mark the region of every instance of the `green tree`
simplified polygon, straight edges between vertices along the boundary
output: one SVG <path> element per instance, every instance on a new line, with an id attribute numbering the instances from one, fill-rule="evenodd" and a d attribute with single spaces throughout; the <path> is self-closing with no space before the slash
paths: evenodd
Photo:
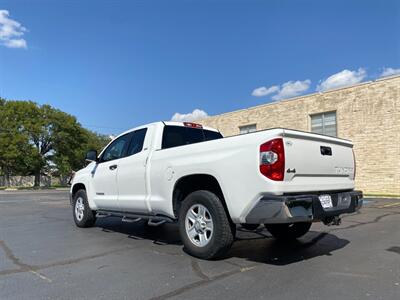
<path id="1" fill-rule="evenodd" d="M 75 117 L 52 107 L 48 105 L 44 105 L 40 106 L 33 102 L 29 101 L 4 101 L 3 98 L 0 104 L 0 166 L 4 173 L 10 174 L 34 174 L 35 178 L 35 186 L 39 186 L 41 174 L 57 171 L 58 174 L 63 175 L 70 173 L 72 170 L 81 168 L 84 164 L 84 153 L 92 148 L 101 148 L 106 142 L 106 138 L 83 128 L 77 121 Z"/>
<path id="2" fill-rule="evenodd" d="M 55 151 L 52 158 L 57 170 L 57 173 L 61 176 L 70 174 L 71 171 L 80 169 L 86 164 L 85 157 L 86 152 L 90 150 L 95 150 L 100 151 L 107 145 L 110 140 L 110 138 L 106 136 L 95 133 L 84 128 L 81 128 L 79 146 L 73 148 L 69 145 L 60 140 L 55 147 Z"/>
<path id="3" fill-rule="evenodd" d="M 6 181 L 6 185 L 9 185 L 9 179 L 11 175 L 30 173 L 35 155 L 34 147 L 29 143 L 29 137 L 17 126 L 18 122 L 15 117 L 12 107 L 6 105 L 6 101 L 0 98 L 0 169 L 2 174 L 5 175 Z"/>

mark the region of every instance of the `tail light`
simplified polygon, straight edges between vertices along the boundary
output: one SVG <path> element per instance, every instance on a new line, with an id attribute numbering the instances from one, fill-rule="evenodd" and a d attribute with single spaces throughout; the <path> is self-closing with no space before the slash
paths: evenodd
<path id="1" fill-rule="evenodd" d="M 356 174 L 356 160 L 354 151 L 354 147 L 352 150 L 353 154 L 353 162 L 354 166 L 353 175 L 353 180 L 355 180 Z"/>
<path id="2" fill-rule="evenodd" d="M 283 139 L 281 138 L 276 138 L 265 143 L 260 146 L 260 171 L 263 175 L 272 180 L 277 181 L 283 181 L 284 177 L 285 163 L 285 159 Z"/>

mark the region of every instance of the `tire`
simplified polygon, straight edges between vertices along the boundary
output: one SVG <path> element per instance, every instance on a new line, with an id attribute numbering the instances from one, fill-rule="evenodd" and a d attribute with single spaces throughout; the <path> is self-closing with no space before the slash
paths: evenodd
<path id="1" fill-rule="evenodd" d="M 241 226 L 245 229 L 249 231 L 253 231 L 257 229 L 260 225 L 261 224 L 254 224 L 242 223 Z"/>
<path id="2" fill-rule="evenodd" d="M 184 246 L 184 250 L 191 255 L 203 259 L 213 259 L 221 257 L 228 252 L 234 240 L 235 229 L 235 225 L 231 223 L 219 198 L 211 192 L 204 190 L 199 190 L 190 194 L 184 199 L 179 212 L 179 229 L 181 238 Z"/>
<path id="3" fill-rule="evenodd" d="M 92 227 L 94 224 L 96 220 L 95 214 L 90 208 L 88 204 L 86 192 L 85 190 L 81 189 L 82 190 L 78 190 L 74 196 L 73 201 L 73 215 L 76 226 L 81 228 Z"/>
<path id="4" fill-rule="evenodd" d="M 296 239 L 306 234 L 309 230 L 312 224 L 311 222 L 299 222 L 301 223 L 283 224 L 265 224 L 265 226 L 270 233 L 271 233 L 274 238 L 282 240 L 291 240 Z"/>

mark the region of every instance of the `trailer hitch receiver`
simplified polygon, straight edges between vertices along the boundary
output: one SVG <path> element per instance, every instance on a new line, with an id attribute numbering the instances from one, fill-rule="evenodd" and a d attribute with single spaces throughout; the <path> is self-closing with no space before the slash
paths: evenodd
<path id="1" fill-rule="evenodd" d="M 322 221 L 324 224 L 325 225 L 330 226 L 334 225 L 337 226 L 341 224 L 341 218 L 338 216 L 329 216 L 331 217 L 327 217 L 322 220 Z"/>

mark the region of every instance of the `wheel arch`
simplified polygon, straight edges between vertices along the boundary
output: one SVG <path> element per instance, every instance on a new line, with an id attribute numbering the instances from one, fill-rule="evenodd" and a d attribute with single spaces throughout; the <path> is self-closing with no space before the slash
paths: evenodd
<path id="1" fill-rule="evenodd" d="M 86 191 L 87 192 L 86 185 L 80 182 L 79 182 L 74 184 L 73 184 L 71 189 L 70 196 L 70 204 L 73 205 L 73 200 L 77 192 L 82 189 Z"/>
<path id="2" fill-rule="evenodd" d="M 184 199 L 191 193 L 195 191 L 202 190 L 206 190 L 211 192 L 218 196 L 223 205 L 229 220 L 232 221 L 229 212 L 221 186 L 218 181 L 213 175 L 201 173 L 186 175 L 180 178 L 175 182 L 172 194 L 173 206 L 173 212 L 176 218 L 178 218 L 181 205 Z"/>
<path id="3" fill-rule="evenodd" d="M 77 183 L 73 185 L 72 190 L 72 199 L 78 191 L 82 189 L 86 191 L 86 186 L 82 183 Z"/>

